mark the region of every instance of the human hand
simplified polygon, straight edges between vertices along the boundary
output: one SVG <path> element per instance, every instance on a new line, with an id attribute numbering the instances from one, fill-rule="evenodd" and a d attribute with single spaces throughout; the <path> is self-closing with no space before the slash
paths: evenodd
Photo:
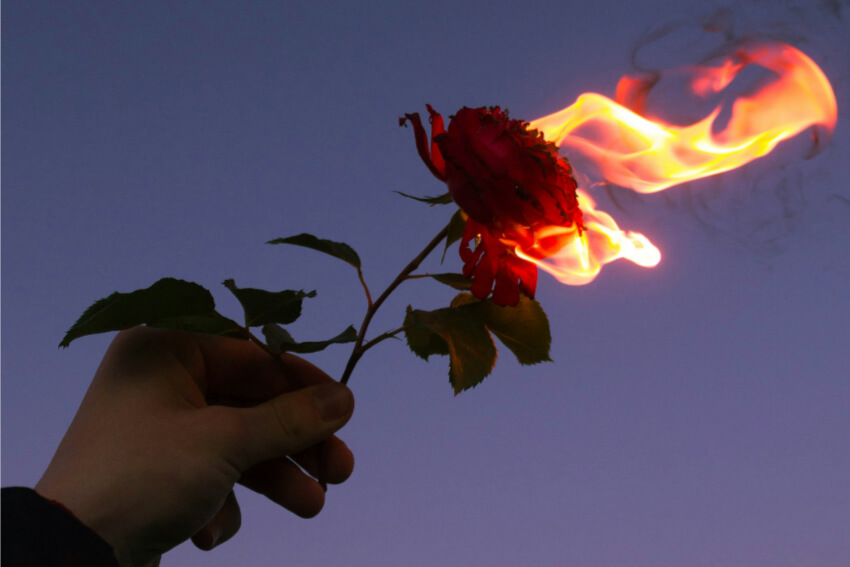
<path id="1" fill-rule="evenodd" d="M 351 392 L 305 360 L 284 354 L 280 363 L 248 341 L 137 327 L 119 334 L 110 346 L 75 417 L 42 479 L 35 488 L 38 493 L 65 506 L 111 545 L 121 566 L 140 566 L 156 561 L 160 555 L 190 537 L 195 545 L 206 550 L 232 537 L 240 527 L 240 513 L 232 488 L 237 481 L 302 517 L 311 517 L 322 509 L 325 494 L 320 484 L 299 469 L 288 456 L 313 477 L 321 476 L 330 484 L 345 481 L 353 470 L 353 457 L 346 445 L 332 434 L 349 420 L 354 404 Z"/>

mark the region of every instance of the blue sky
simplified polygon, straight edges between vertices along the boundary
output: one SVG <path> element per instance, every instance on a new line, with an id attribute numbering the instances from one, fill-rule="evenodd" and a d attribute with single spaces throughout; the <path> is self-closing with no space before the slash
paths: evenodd
<path id="1" fill-rule="evenodd" d="M 387 342 L 364 358 L 350 382 L 358 402 L 355 416 L 342 433 L 358 460 L 351 481 L 331 489 L 325 510 L 314 520 L 301 520 L 243 489 L 243 529 L 232 541 L 207 555 L 185 544 L 166 556 L 162 565 L 528 565 L 653 567 L 846 565 L 850 558 L 850 417 L 850 349 L 848 127 L 842 112 L 850 100 L 850 4 L 844 0 L 737 2 L 728 14 L 735 33 L 766 32 L 785 38 L 814 58 L 833 81 L 840 110 L 833 142 L 809 161 L 805 136 L 781 145 L 774 154 L 741 170 L 646 197 L 615 190 L 622 226 L 648 234 L 663 252 L 662 263 L 652 270 L 614 263 L 589 287 L 565 287 L 542 273 L 537 295 L 552 320 L 554 363 L 522 368 L 504 352 L 493 375 L 473 391 L 453 397 L 444 360 L 417 360 L 402 343 Z M 292 331 L 301 340 L 325 338 L 362 319 L 365 301 L 350 267 L 304 250 L 265 246 L 265 240 L 305 232 L 349 243 L 359 251 L 372 288 L 382 288 L 449 218 L 451 210 L 423 206 L 391 193 L 437 194 L 443 190 L 417 157 L 410 130 L 398 129 L 397 118 L 430 103 L 445 114 L 465 106 L 503 105 L 517 118 L 533 119 L 560 109 L 585 90 L 611 95 L 641 37 L 658 24 L 697 21 L 723 3 L 665 0 L 552 2 L 189 2 L 7 2 L 3 3 L 2 324 L 2 485 L 35 485 L 69 422 L 111 337 L 89 337 L 58 351 L 58 341 L 87 305 L 106 294 L 146 287 L 164 275 L 193 280 L 214 291 L 220 309 L 235 316 L 239 308 L 219 283 L 231 276 L 242 286 L 319 290 Z M 453 294 L 441 285 L 416 282 L 400 289 L 375 320 L 375 332 L 398 326 L 407 303 L 425 309 L 444 307 Z M 674 48 L 654 47 L 642 53 L 648 66 L 699 52 L 701 32 L 692 24 L 679 31 Z M 309 358 L 332 375 L 340 375 L 349 351 L 339 346 Z M 602 209 L 617 210 L 607 194 L 599 193 Z M 445 267 L 458 270 L 460 261 L 450 252 Z"/>

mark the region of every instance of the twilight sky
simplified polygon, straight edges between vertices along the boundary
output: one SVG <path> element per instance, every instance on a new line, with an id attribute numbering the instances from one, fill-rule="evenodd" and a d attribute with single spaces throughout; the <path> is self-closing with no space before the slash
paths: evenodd
<path id="1" fill-rule="evenodd" d="M 505 351 L 492 376 L 472 391 L 453 397 L 445 359 L 417 360 L 402 343 L 387 342 L 369 353 L 351 378 L 358 409 L 342 434 L 358 460 L 351 480 L 330 490 L 324 512 L 304 521 L 245 490 L 238 490 L 244 525 L 235 539 L 206 555 L 187 543 L 164 557 L 163 565 L 424 566 L 845 567 L 850 561 L 850 185 L 850 131 L 843 113 L 850 103 L 850 3 L 846 0 L 751 0 L 735 3 L 725 20 L 731 33 L 769 32 L 803 49 L 832 78 L 840 118 L 832 143 L 810 161 L 806 136 L 784 143 L 770 157 L 731 173 L 643 197 L 621 190 L 593 194 L 626 228 L 646 233 L 662 250 L 662 263 L 651 271 L 623 263 L 611 265 L 588 287 L 567 287 L 541 273 L 538 297 L 552 320 L 554 363 L 522 368 Z M 144 288 L 165 275 L 189 279 L 212 290 L 222 311 L 236 318 L 239 307 L 219 283 L 231 276 L 243 287 L 318 289 L 291 332 L 301 340 L 326 338 L 361 320 L 365 301 L 350 267 L 304 249 L 265 246 L 271 238 L 306 232 L 348 243 L 358 250 L 372 288 L 379 291 L 452 215 L 449 208 L 429 208 L 391 193 L 438 194 L 444 190 L 418 159 L 410 129 L 399 129 L 397 118 L 430 104 L 447 115 L 465 106 L 503 105 L 517 118 L 532 119 L 559 110 L 586 90 L 611 95 L 636 46 L 656 25 L 682 22 L 675 33 L 639 53 L 645 67 L 697 61 L 711 42 L 695 23 L 725 4 L 711 0 L 412 2 L 71 2 L 3 2 L 2 263 L 2 485 L 35 485 L 62 437 L 111 337 L 85 337 L 63 351 L 55 346 L 86 306 L 111 292 Z M 446 306 L 454 292 L 435 283 L 415 282 L 401 288 L 375 319 L 375 333 L 398 326 L 407 303 L 426 310 Z M 332 375 L 340 375 L 349 350 L 343 345 L 308 358 Z M 461 263 L 452 250 L 443 269 L 458 270 Z M 677 109 L 677 101 L 661 99 L 660 108 Z"/>

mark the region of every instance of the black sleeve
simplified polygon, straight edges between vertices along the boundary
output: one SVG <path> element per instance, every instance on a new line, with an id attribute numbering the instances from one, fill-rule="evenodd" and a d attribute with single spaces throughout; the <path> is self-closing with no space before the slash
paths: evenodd
<path id="1" fill-rule="evenodd" d="M 119 567 L 109 545 L 62 506 L 47 500 L 28 487 L 3 488 L 0 499 L 2 510 L 2 567 Z"/>

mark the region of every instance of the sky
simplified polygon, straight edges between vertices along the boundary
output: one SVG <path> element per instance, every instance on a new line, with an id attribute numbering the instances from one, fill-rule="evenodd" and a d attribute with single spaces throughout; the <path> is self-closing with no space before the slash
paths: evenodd
<path id="1" fill-rule="evenodd" d="M 554 362 L 522 368 L 504 351 L 491 377 L 455 398 L 447 379 L 446 359 L 417 360 L 402 342 L 389 341 L 367 353 L 350 380 L 358 408 L 341 434 L 356 455 L 352 479 L 330 491 L 322 514 L 303 521 L 246 490 L 236 490 L 243 510 L 243 528 L 232 541 L 207 554 L 186 543 L 165 556 L 162 565 L 420 566 L 743 567 L 846 566 L 850 560 L 850 293 L 850 187 L 847 182 L 850 129 L 843 113 L 850 100 L 850 2 L 843 0 L 717 2 L 712 0 L 413 2 L 45 2 L 2 2 L 2 485 L 34 485 L 48 464 L 112 336 L 85 337 L 64 350 L 56 348 L 64 333 L 88 305 L 114 291 L 132 291 L 168 275 L 198 282 L 213 291 L 220 310 L 237 318 L 240 308 L 219 283 L 227 277 L 246 287 L 318 290 L 290 331 L 303 341 L 331 336 L 362 319 L 366 303 L 351 267 L 307 250 L 264 245 L 269 239 L 306 232 L 349 243 L 360 253 L 372 289 L 381 289 L 450 218 L 451 208 L 429 208 L 392 192 L 432 195 L 445 191 L 417 157 L 410 129 L 399 129 L 397 117 L 430 104 L 447 115 L 464 106 L 502 105 L 516 118 L 533 119 L 561 109 L 586 90 L 612 95 L 620 75 L 632 71 L 632 52 L 655 28 L 677 22 L 676 34 L 639 52 L 640 66 L 694 63 L 704 54 L 699 22 L 724 5 L 729 34 L 770 33 L 804 50 L 830 76 L 838 99 L 839 121 L 832 142 L 809 160 L 806 136 L 783 143 L 769 157 L 733 172 L 644 197 L 618 188 L 593 194 L 625 227 L 648 235 L 664 254 L 656 269 L 613 263 L 591 285 L 570 288 L 541 273 L 537 296 L 551 320 Z M 454 293 L 439 284 L 418 281 L 401 287 L 372 323 L 376 333 L 399 326 L 406 305 L 428 310 L 445 306 Z M 343 345 L 308 358 L 334 376 L 340 376 L 349 350 Z M 450 251 L 443 266 L 430 262 L 431 270 L 459 270 L 460 260 Z"/>

